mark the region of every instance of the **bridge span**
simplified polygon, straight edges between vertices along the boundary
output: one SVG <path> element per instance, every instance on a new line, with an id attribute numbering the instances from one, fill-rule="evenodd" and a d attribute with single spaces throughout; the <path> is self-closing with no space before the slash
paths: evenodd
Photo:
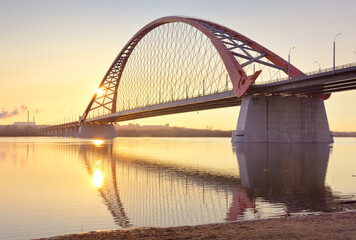
<path id="1" fill-rule="evenodd" d="M 356 64 L 340 67 L 336 71 L 332 69 L 308 75 L 263 46 L 241 34 L 218 24 L 199 19 L 172 16 L 158 19 L 148 24 L 135 34 L 121 51 L 107 72 L 78 122 L 70 122 L 42 129 L 44 135 L 103 138 L 111 138 L 117 136 L 112 123 L 142 118 L 194 111 L 235 106 L 241 106 L 237 128 L 232 137 L 232 142 L 334 142 L 330 131 L 323 101 L 329 98 L 331 93 L 356 89 Z"/>

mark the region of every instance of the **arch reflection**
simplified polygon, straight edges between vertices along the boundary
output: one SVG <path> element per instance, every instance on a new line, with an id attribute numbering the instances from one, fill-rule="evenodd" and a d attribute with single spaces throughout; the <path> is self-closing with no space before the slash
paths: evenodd
<path id="1" fill-rule="evenodd" d="M 161 145 L 153 144 L 150 149 L 162 153 L 165 159 L 159 159 L 153 154 L 145 156 L 134 150 L 131 144 L 129 148 L 123 147 L 123 143 L 107 142 L 99 147 L 89 144 L 81 146 L 80 155 L 84 161 L 89 174 L 93 176 L 99 158 L 101 162 L 100 167 L 104 180 L 102 186 L 98 190 L 113 217 L 116 224 L 122 227 L 139 226 L 167 226 L 188 225 L 232 221 L 243 218 L 245 212 L 250 208 L 252 213 L 254 206 L 246 191 L 242 188 L 238 177 L 237 164 L 232 157 L 226 161 L 233 161 L 236 167 L 232 172 L 230 168 L 220 175 L 213 170 L 209 171 L 210 166 L 206 166 L 202 171 L 195 170 L 189 162 L 186 166 L 183 162 L 179 164 L 167 160 L 168 154 L 164 154 L 165 148 L 172 149 L 171 143 Z M 201 154 L 202 162 L 206 159 L 203 152 L 205 148 L 196 147 L 193 151 Z M 231 146 L 227 145 L 228 152 L 231 157 Z M 144 148 L 141 143 L 138 148 Z"/>
<path id="2" fill-rule="evenodd" d="M 333 198 L 330 188 L 325 185 L 325 180 L 330 151 L 330 146 L 327 144 L 295 144 L 273 143 L 257 143 L 241 144 L 233 145 L 239 165 L 241 182 L 242 186 L 247 189 L 249 195 L 254 199 L 263 198 L 263 202 L 283 204 L 285 213 L 296 213 L 304 211 L 312 212 L 327 211 L 331 211 L 333 207 L 329 200 Z"/>
<path id="3" fill-rule="evenodd" d="M 103 199 L 105 204 L 112 215 L 115 222 L 118 226 L 125 228 L 132 226 L 126 213 L 122 202 L 119 194 L 119 190 L 117 186 L 116 173 L 116 165 L 115 160 L 111 159 L 112 153 L 112 142 L 108 141 L 109 142 L 100 142 L 99 146 L 95 141 L 92 145 L 81 145 L 79 151 L 80 155 L 83 160 L 89 174 L 92 176 L 94 185 L 97 189 Z M 97 160 L 101 158 L 105 160 Z"/>
<path id="4" fill-rule="evenodd" d="M 212 158 L 221 168 L 217 172 L 210 158 L 212 154 L 209 146 L 199 144 L 192 147 L 184 141 L 177 145 L 184 145 L 188 155 L 195 157 L 185 162 L 183 153 L 179 155 L 180 159 L 170 156 L 169 151 L 175 152 L 180 147 L 170 142 L 165 143 L 149 142 L 143 139 L 132 141 L 126 139 L 119 142 L 115 141 L 105 142 L 98 146 L 94 144 L 88 144 L 80 146 L 80 155 L 84 162 L 89 174 L 93 177 L 99 160 L 102 177 L 101 186 L 97 189 L 117 225 L 125 228 L 133 226 L 167 226 L 188 225 L 276 217 L 291 213 L 331 211 L 335 206 L 330 188 L 324 185 L 330 152 L 330 147 L 326 144 L 241 144 L 213 150 L 217 155 Z M 199 163 L 209 161 L 211 166 L 205 165 L 201 168 Z M 199 159 L 193 164 L 195 158 Z"/>

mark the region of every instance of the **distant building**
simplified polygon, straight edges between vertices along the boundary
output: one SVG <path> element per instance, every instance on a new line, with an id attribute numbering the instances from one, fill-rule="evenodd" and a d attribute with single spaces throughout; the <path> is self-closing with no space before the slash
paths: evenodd
<path id="1" fill-rule="evenodd" d="M 27 117 L 27 122 L 13 122 L 15 123 L 10 126 L 14 126 L 18 128 L 32 127 L 36 127 L 35 117 L 33 114 L 33 122 L 30 122 L 30 113 L 28 110 L 27 114 L 28 112 Z"/>

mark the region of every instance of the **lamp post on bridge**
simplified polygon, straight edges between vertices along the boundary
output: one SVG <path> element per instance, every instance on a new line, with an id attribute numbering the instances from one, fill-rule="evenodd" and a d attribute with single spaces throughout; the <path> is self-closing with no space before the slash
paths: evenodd
<path id="1" fill-rule="evenodd" d="M 290 54 L 293 49 L 295 49 L 295 47 L 293 47 L 289 50 L 288 57 L 288 81 L 290 81 Z"/>
<path id="2" fill-rule="evenodd" d="M 339 34 L 335 35 L 333 43 L 333 73 L 335 73 L 335 41 L 337 36 L 341 35 L 341 33 L 337 33 Z"/>
<path id="3" fill-rule="evenodd" d="M 319 67 L 319 74 L 321 72 L 321 68 L 319 63 L 316 61 L 315 60 L 316 65 L 317 63 Z"/>

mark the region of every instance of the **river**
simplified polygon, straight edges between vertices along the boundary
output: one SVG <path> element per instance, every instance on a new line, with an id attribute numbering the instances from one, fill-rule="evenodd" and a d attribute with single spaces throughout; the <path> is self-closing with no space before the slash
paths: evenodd
<path id="1" fill-rule="evenodd" d="M 229 138 L 119 138 L 109 141 L 66 138 L 52 138 L 40 137 L 34 138 L 19 137 L 15 138 L 0 138 L 0 239 L 25 239 L 99 230 L 139 227 L 161 227 L 202 224 L 281 217 L 289 215 L 317 214 L 325 212 L 346 211 L 356 208 L 355 204 L 342 204 L 343 202 L 356 200 L 356 138 L 335 138 L 334 144 L 248 144 L 232 145 Z"/>

